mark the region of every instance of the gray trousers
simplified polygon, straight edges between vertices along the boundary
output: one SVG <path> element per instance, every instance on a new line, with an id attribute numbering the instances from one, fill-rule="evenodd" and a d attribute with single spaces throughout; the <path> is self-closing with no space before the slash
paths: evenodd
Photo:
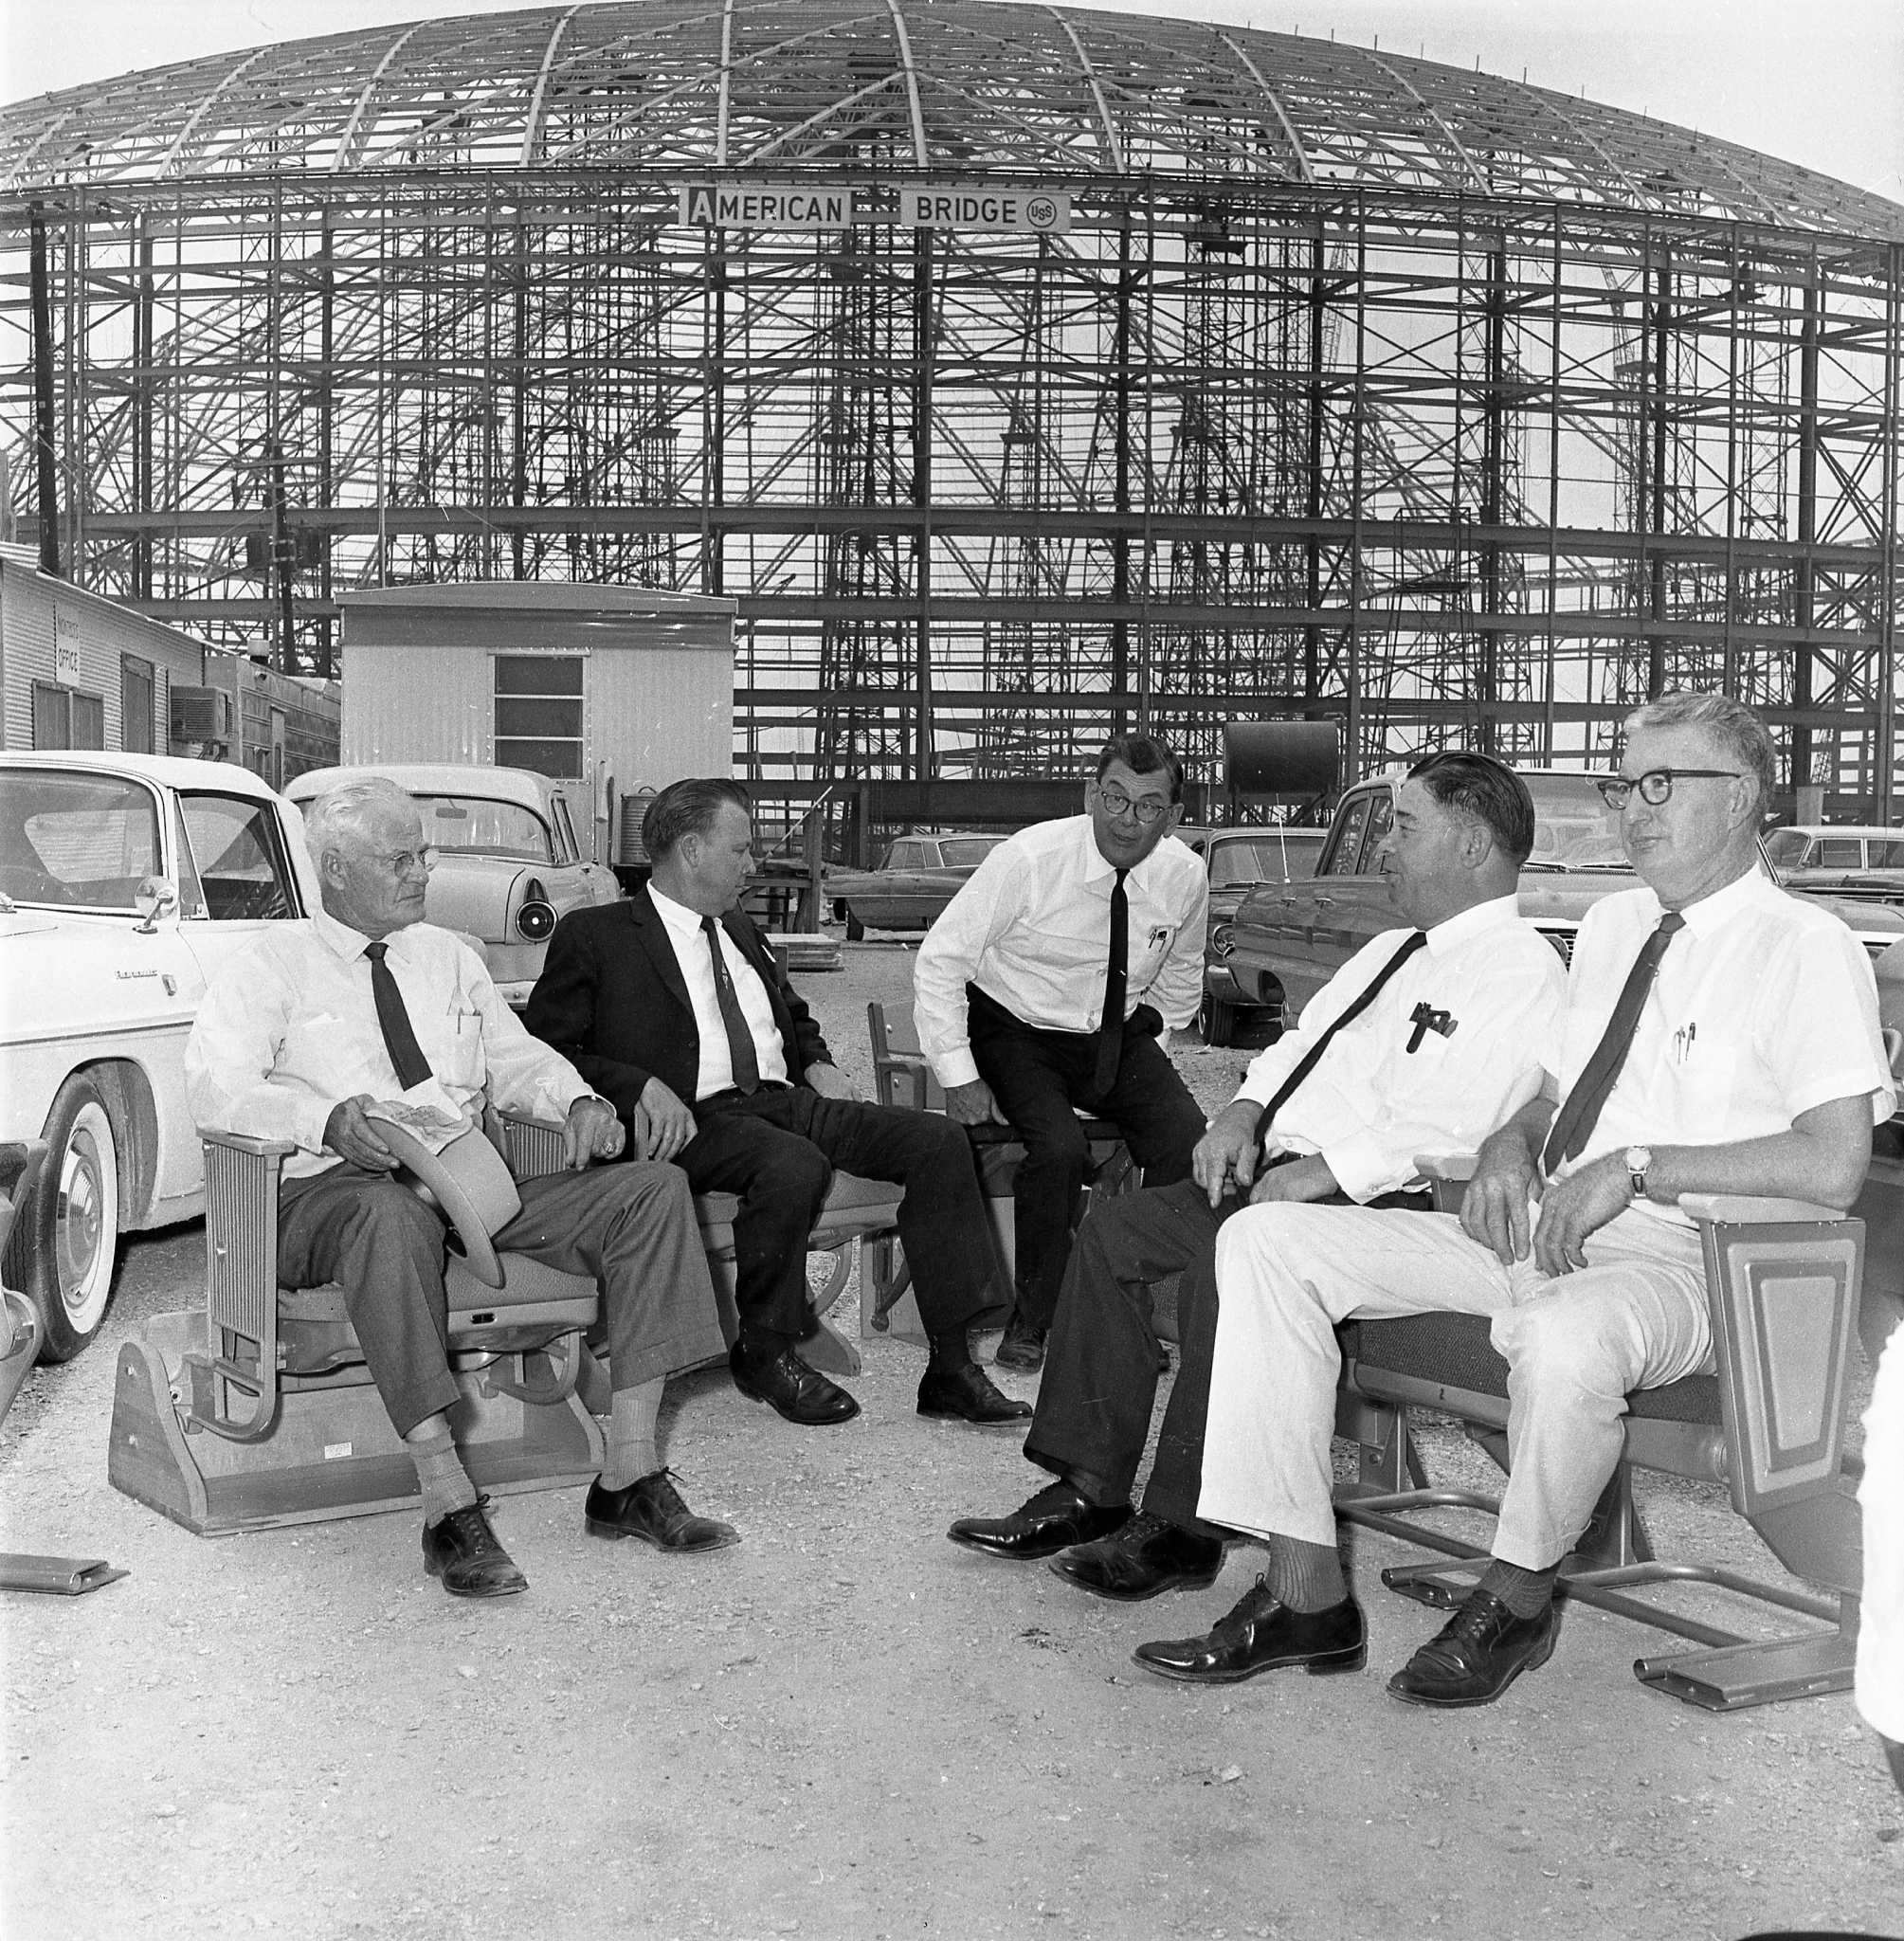
<path id="1" fill-rule="evenodd" d="M 638 1161 L 518 1182 L 522 1211 L 494 1237 L 498 1250 L 520 1253 L 561 1271 L 595 1279 L 601 1286 L 608 1333 L 611 1385 L 627 1389 L 723 1353 L 724 1344 L 686 1176 L 673 1165 Z M 371 1372 L 400 1435 L 457 1402 L 460 1393 L 447 1356 L 447 1306 L 444 1281 L 445 1223 L 439 1213 L 389 1175 L 342 1165 L 313 1177 L 285 1182 L 281 1192 L 279 1251 L 280 1282 L 292 1288 L 338 1283 Z"/>

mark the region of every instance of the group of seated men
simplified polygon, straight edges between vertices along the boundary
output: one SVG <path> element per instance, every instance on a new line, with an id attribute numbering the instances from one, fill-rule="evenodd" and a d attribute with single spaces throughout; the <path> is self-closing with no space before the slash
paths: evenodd
<path id="1" fill-rule="evenodd" d="M 312 928 L 273 931 L 208 994 L 187 1061 L 199 1123 L 292 1140 L 282 1188 L 280 1273 L 287 1285 L 340 1282 L 374 1378 L 421 1478 L 426 1566 L 457 1594 L 493 1596 L 524 1587 L 486 1521 L 448 1432 L 442 1220 L 401 1185 L 365 1108 L 426 1079 L 474 1116 L 482 1103 L 566 1121 L 570 1172 L 522 1185 L 522 1209 L 496 1243 L 599 1279 L 613 1392 L 606 1468 L 586 1497 L 588 1529 L 687 1552 L 734 1541 L 733 1529 L 688 1510 L 656 1448 L 662 1381 L 722 1348 L 690 1194 L 737 1193 L 735 1385 L 798 1424 L 843 1423 L 859 1405 L 804 1360 L 806 1240 L 835 1168 L 904 1186 L 899 1229 L 931 1345 L 919 1412 L 989 1426 L 1028 1415 L 971 1360 L 971 1322 L 993 1299 L 994 1259 L 963 1125 L 1006 1120 L 1024 1139 L 1013 1307 L 1000 1362 L 1044 1369 L 1025 1455 L 1056 1478 L 1007 1516 L 955 1521 L 952 1541 L 999 1559 L 1039 1559 L 1093 1594 L 1129 1600 L 1213 1583 L 1237 1535 L 1263 1545 L 1267 1568 L 1206 1634 L 1141 1644 L 1140 1665 L 1190 1683 L 1360 1667 L 1365 1627 L 1337 1551 L 1330 1466 L 1340 1321 L 1435 1311 L 1484 1314 L 1510 1371 L 1510 1468 L 1492 1559 L 1472 1595 L 1388 1682 L 1398 1698 L 1430 1707 L 1484 1704 L 1553 1651 L 1555 1577 L 1620 1460 L 1626 1395 L 1709 1366 L 1712 1345 L 1697 1235 L 1676 1203 L 1682 1192 L 1772 1193 L 1848 1207 L 1895 1097 L 1864 952 L 1835 916 L 1778 890 L 1756 866 L 1773 750 L 1757 717 L 1727 698 L 1678 694 L 1630 717 L 1618 774 L 1601 785 L 1641 884 L 1590 908 L 1567 971 L 1514 902 L 1534 824 L 1525 785 L 1485 754 L 1431 754 L 1399 785 L 1385 869 L 1402 926 L 1376 937 L 1322 989 L 1207 1128 L 1161 1046 L 1198 1001 L 1206 893 L 1196 859 L 1169 838 L 1181 812 L 1181 768 L 1155 740 L 1125 736 L 1105 749 L 1083 815 L 1029 828 L 992 853 L 920 948 L 916 989 L 921 1045 L 948 1094 L 945 1116 L 862 1103 L 754 927 L 735 911 L 753 835 L 745 794 L 728 781 L 682 781 L 657 796 L 643 825 L 654 879 L 634 899 L 563 918 L 522 1025 L 500 1004 L 476 955 L 421 919 L 428 860 L 415 806 L 388 783 L 349 782 L 314 805 L 307 827 L 325 905 Z M 1077 1107 L 1115 1120 L 1143 1173 L 1144 1190 L 1100 1202 L 1075 1232 L 1087 1155 Z M 1159 1375 L 1151 1286 L 1177 1274 L 1180 1361 L 1142 1506 L 1131 1503 Z M 1460 1216 L 1428 1213 L 1416 1155 L 1479 1152 Z"/>

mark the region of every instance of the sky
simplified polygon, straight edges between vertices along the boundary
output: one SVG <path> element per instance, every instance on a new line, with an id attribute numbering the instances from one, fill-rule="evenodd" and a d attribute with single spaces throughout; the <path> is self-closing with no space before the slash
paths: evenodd
<path id="1" fill-rule="evenodd" d="M 1795 161 L 1904 204 L 1904 0 L 1158 0 L 1158 4 L 1107 8 L 1326 36 L 1488 71 L 1679 123 Z M 0 100 L 12 100 L 196 55 L 421 17 L 518 9 L 523 0 L 0 0 Z"/>

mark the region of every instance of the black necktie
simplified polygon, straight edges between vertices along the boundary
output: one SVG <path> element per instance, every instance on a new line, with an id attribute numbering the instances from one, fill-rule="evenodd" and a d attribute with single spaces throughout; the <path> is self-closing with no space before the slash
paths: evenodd
<path id="1" fill-rule="evenodd" d="M 386 962 L 387 945 L 379 940 L 367 945 L 364 954 L 371 962 L 372 996 L 387 1051 L 402 1087 L 407 1090 L 432 1076 L 431 1068 L 419 1044 L 394 976 Z"/>
<path id="2" fill-rule="evenodd" d="M 1666 949 L 1686 919 L 1678 912 L 1667 912 L 1639 952 L 1603 1035 L 1583 1072 L 1558 1111 L 1542 1152 L 1541 1169 L 1550 1178 L 1562 1163 L 1582 1152 L 1621 1073 L 1641 1011 Z"/>
<path id="3" fill-rule="evenodd" d="M 1279 1110 L 1317 1063 L 1336 1035 L 1362 1014 L 1405 963 L 1427 945 L 1426 933 L 1418 930 L 1409 935 L 1351 1004 L 1335 1018 L 1285 1078 L 1268 1103 L 1261 1109 L 1257 1123 L 1257 1139 L 1259 1144 Z"/>
<path id="4" fill-rule="evenodd" d="M 1128 971 L 1128 897 L 1124 886 L 1127 871 L 1118 868 L 1110 901 L 1110 934 L 1103 1005 L 1096 1056 L 1095 1081 L 1097 1096 L 1102 1097 L 1115 1084 L 1121 1060 Z"/>
<path id="5" fill-rule="evenodd" d="M 720 942 L 717 922 L 712 916 L 704 916 L 701 924 L 711 953 L 717 1002 L 728 1042 L 735 1089 L 747 1096 L 758 1090 L 761 1080 L 755 1045 L 752 1031 L 742 1011 Z"/>

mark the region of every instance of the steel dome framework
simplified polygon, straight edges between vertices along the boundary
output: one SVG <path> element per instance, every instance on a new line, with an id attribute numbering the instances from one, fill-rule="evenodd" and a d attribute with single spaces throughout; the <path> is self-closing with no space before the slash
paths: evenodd
<path id="1" fill-rule="evenodd" d="M 1226 716 L 1342 713 L 1357 764 L 1462 737 L 1541 760 L 1604 753 L 1619 714 L 1662 685 L 1724 683 L 1779 722 L 1788 773 L 1885 816 L 1893 801 L 1904 209 L 1747 150 L 1501 79 L 1313 39 L 978 0 L 630 0 L 356 32 L 180 64 L 0 112 L 0 397 L 17 531 L 76 580 L 227 645 L 264 637 L 292 670 L 332 669 L 341 590 L 427 579 L 558 575 L 733 594 L 742 614 L 736 757 L 769 779 L 1069 772 L 1115 726 L 1156 726 L 1211 773 Z M 682 227 L 677 194 L 694 184 L 851 189 L 851 223 L 820 232 Z M 1036 234 L 923 228 L 899 221 L 904 189 L 1002 188 L 1068 199 L 1070 222 Z"/>

